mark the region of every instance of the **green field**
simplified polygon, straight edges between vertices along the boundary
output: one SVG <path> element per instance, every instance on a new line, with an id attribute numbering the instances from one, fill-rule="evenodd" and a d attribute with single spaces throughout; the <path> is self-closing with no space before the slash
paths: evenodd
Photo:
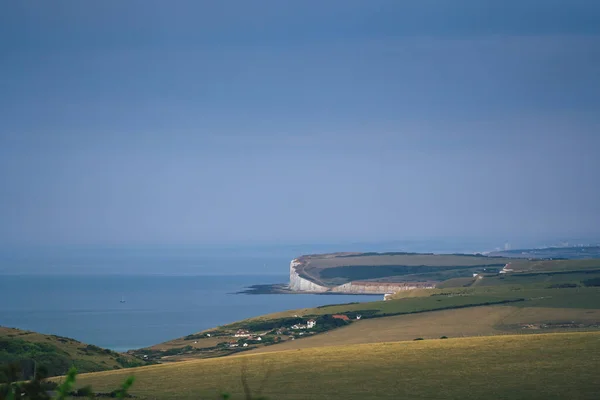
<path id="1" fill-rule="evenodd" d="M 78 385 L 92 385 L 96 391 L 109 391 L 115 388 L 130 374 L 135 374 L 136 382 L 131 393 L 142 399 L 211 399 L 224 390 L 231 393 L 234 399 L 244 398 L 240 378 L 245 364 L 251 389 L 256 391 L 267 375 L 262 394 L 273 400 L 302 399 L 565 399 L 597 399 L 600 392 L 600 382 L 597 378 L 597 367 L 600 363 L 600 332 L 558 334 L 503 336 L 402 342 L 315 348 L 175 363 L 124 370 L 85 374 L 80 377 Z"/>

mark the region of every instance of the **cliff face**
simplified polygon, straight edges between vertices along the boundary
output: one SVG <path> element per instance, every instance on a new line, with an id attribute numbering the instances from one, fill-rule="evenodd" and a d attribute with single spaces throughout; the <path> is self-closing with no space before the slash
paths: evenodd
<path id="1" fill-rule="evenodd" d="M 350 282 L 330 289 L 332 292 L 349 293 L 378 294 L 382 294 L 393 293 L 406 290 L 421 289 L 431 289 L 435 287 L 434 283 L 422 282 L 389 283 L 377 282 Z"/>
<path id="2" fill-rule="evenodd" d="M 291 290 L 302 292 L 316 292 L 320 293 L 324 292 L 364 294 L 379 294 L 394 293 L 399 291 L 423 288 L 434 288 L 435 284 L 427 282 L 407 282 L 395 283 L 373 282 L 349 282 L 342 285 L 332 287 L 322 286 L 300 276 L 298 269 L 302 270 L 303 262 L 297 259 L 293 259 L 290 265 L 290 282 L 289 286 Z"/>
<path id="3" fill-rule="evenodd" d="M 295 291 L 318 292 L 325 292 L 329 291 L 329 287 L 322 286 L 301 277 L 296 270 L 296 268 L 302 266 L 301 262 L 296 259 L 293 259 L 290 265 L 290 289 Z"/>

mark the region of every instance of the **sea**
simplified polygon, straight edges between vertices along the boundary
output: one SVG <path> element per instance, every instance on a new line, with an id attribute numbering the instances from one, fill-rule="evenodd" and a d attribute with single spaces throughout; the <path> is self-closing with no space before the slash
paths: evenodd
<path id="1" fill-rule="evenodd" d="M 63 336 L 117 351 L 124 351 L 146 347 L 213 327 L 264 314 L 294 309 L 332 304 L 380 300 L 383 296 L 290 294 L 237 294 L 250 285 L 284 283 L 289 281 L 289 261 L 293 258 L 276 253 L 272 255 L 260 253 L 215 254 L 205 255 L 201 252 L 129 251 L 123 252 L 93 250 L 75 252 L 61 251 L 0 255 L 0 326 L 10 327 Z"/>

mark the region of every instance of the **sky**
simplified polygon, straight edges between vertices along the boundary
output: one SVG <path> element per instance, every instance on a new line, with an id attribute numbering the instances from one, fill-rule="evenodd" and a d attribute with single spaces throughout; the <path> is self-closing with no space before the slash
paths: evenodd
<path id="1" fill-rule="evenodd" d="M 502 243 L 520 238 L 600 238 L 600 4 L 596 1 L 371 0 L 241 1 L 64 1 L 40 2 L 25 0 L 0 3 L 0 242 L 5 246 L 68 245 L 291 243 L 374 241 L 438 238 L 497 238 Z"/>

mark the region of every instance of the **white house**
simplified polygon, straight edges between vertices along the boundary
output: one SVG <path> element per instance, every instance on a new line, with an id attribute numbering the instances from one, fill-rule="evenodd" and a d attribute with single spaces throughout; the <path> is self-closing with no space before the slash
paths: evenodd
<path id="1" fill-rule="evenodd" d="M 244 347 L 248 347 L 248 343 L 244 343 L 243 346 Z"/>
<path id="2" fill-rule="evenodd" d="M 360 320 L 362 316 L 361 315 L 357 315 L 356 318 L 356 320 Z"/>
<path id="3" fill-rule="evenodd" d="M 316 327 L 316 321 L 312 319 L 307 321 L 307 328 L 310 329 L 314 327 L 315 325 Z"/>
<path id="4" fill-rule="evenodd" d="M 514 272 L 514 269 L 510 268 L 510 262 L 503 267 L 503 269 L 498 273 L 503 274 L 510 272 Z"/>
<path id="5" fill-rule="evenodd" d="M 251 336 L 249 332 L 247 330 L 239 329 L 234 336 L 235 337 L 247 337 Z"/>

